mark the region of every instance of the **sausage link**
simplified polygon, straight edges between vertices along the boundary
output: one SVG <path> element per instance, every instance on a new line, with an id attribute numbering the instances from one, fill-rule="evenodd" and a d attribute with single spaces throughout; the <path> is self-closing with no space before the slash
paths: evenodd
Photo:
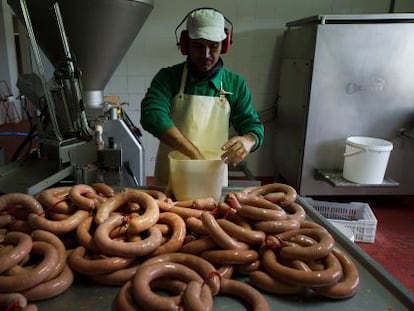
<path id="1" fill-rule="evenodd" d="M 134 202 L 139 204 L 145 208 L 145 210 L 141 217 L 135 219 L 133 224 L 135 232 L 140 232 L 145 230 L 149 228 L 154 225 L 157 221 L 159 216 L 159 208 L 157 203 L 155 199 L 147 193 L 143 191 L 128 188 L 123 191 L 118 193 L 104 202 L 98 207 L 97 212 L 95 216 L 95 221 L 98 225 L 102 223 L 117 209 L 129 202 Z"/>
<path id="2" fill-rule="evenodd" d="M 175 200 L 174 205 L 181 207 L 184 207 L 191 208 L 204 211 L 211 211 L 215 208 L 217 204 L 216 200 L 212 197 L 206 197 L 202 198 L 198 198 L 193 200 L 180 201 L 176 201 Z"/>
<path id="3" fill-rule="evenodd" d="M 146 310 L 154 310 L 154 309 L 166 311 L 178 311 L 181 300 L 181 295 L 168 297 L 158 295 L 152 291 L 150 284 L 154 279 L 163 278 L 177 279 L 188 283 L 191 281 L 203 282 L 202 278 L 193 270 L 181 264 L 172 262 L 160 262 L 149 265 L 141 265 L 137 270 L 132 280 L 132 292 L 135 302 L 139 302 L 140 307 Z"/>
<path id="4" fill-rule="evenodd" d="M 259 221 L 253 224 L 254 228 L 268 234 L 274 234 L 281 233 L 287 231 L 298 229 L 300 228 L 300 221 L 291 219 L 285 219 L 287 220 L 273 221 Z"/>
<path id="5" fill-rule="evenodd" d="M 139 311 L 143 310 L 136 304 L 133 297 L 132 298 L 131 290 L 132 284 L 131 280 L 129 280 L 123 284 L 117 294 L 115 298 L 115 311 Z"/>
<path id="6" fill-rule="evenodd" d="M 287 215 L 287 219 L 296 220 L 304 220 L 306 217 L 306 212 L 302 206 L 295 202 L 291 202 L 291 203 L 283 205 L 283 209 L 288 212 Z"/>
<path id="7" fill-rule="evenodd" d="M 217 248 L 217 244 L 213 241 L 211 237 L 207 236 L 192 241 L 185 244 L 181 247 L 179 251 L 184 253 L 195 254 L 199 254 L 205 251 L 210 250 L 214 248 Z"/>
<path id="8" fill-rule="evenodd" d="M 326 269 L 322 271 L 302 271 L 282 265 L 273 251 L 269 249 L 264 252 L 262 259 L 262 263 L 264 268 L 270 275 L 274 277 L 295 285 L 311 287 L 319 287 L 332 285 L 338 282 L 338 281 L 342 276 L 342 269 L 340 264 L 334 255 L 330 254 L 323 259 Z"/>
<path id="9" fill-rule="evenodd" d="M 198 256 L 184 253 L 174 252 L 153 257 L 145 261 L 143 265 L 149 264 L 150 265 L 159 262 L 174 262 L 182 264 L 186 266 L 199 273 L 199 274 L 203 279 L 205 283 L 209 286 L 213 295 L 215 295 L 219 292 L 220 286 L 220 277 L 214 266 L 206 260 Z"/>
<path id="10" fill-rule="evenodd" d="M 43 241 L 49 243 L 57 250 L 58 256 L 58 261 L 56 265 L 52 274 L 46 280 L 55 278 L 58 275 L 63 271 L 66 265 L 66 250 L 65 246 L 61 240 L 54 234 L 50 232 L 42 230 L 35 230 L 31 233 L 31 237 L 33 241 Z"/>
<path id="11" fill-rule="evenodd" d="M 293 285 L 286 282 L 280 280 L 270 275 L 264 271 L 257 270 L 250 273 L 249 276 L 249 283 L 255 287 L 261 290 L 274 294 L 297 294 L 305 290 L 303 286 L 297 285 Z"/>
<path id="12" fill-rule="evenodd" d="M 77 184 L 73 186 L 72 186 L 70 190 L 68 195 L 70 200 L 71 200 L 74 205 L 83 210 L 89 211 L 95 209 L 98 203 L 94 199 L 90 198 L 87 197 L 86 194 L 91 194 L 95 196 L 97 196 L 97 194 L 96 190 L 92 187 L 88 185 L 84 184 Z"/>
<path id="13" fill-rule="evenodd" d="M 41 203 L 32 196 L 24 193 L 8 193 L 0 196 L 0 212 L 7 208 L 11 208 L 16 206 L 20 206 L 24 208 L 28 211 L 32 213 L 38 214 L 42 214 L 44 212 Z"/>
<path id="14" fill-rule="evenodd" d="M 160 206 L 160 210 L 164 211 L 165 212 L 170 212 L 174 213 L 178 215 L 184 219 L 191 217 L 199 218 L 203 212 L 203 210 L 199 210 L 194 208 L 186 207 L 181 207 L 177 205 L 173 204 L 168 204 L 170 205 L 166 205 Z"/>
<path id="15" fill-rule="evenodd" d="M 26 273 L 19 273 L 15 275 L 8 276 L 4 275 L 0 275 L 0 292 L 19 292 L 26 289 L 30 288 L 43 281 L 49 277 L 53 271 L 58 262 L 58 255 L 57 251 L 51 244 L 41 241 L 34 241 L 32 247 L 31 253 L 39 254 L 43 256 L 43 260 L 32 268 L 26 269 Z"/>
<path id="16" fill-rule="evenodd" d="M 213 215 L 209 212 L 203 212 L 200 218 L 209 235 L 217 245 L 224 249 L 244 250 L 250 247 L 246 243 L 240 242 L 234 239 L 223 230 L 217 222 Z"/>
<path id="17" fill-rule="evenodd" d="M 160 213 L 158 223 L 164 223 L 168 225 L 171 229 L 172 233 L 169 238 L 168 241 L 159 246 L 156 250 L 152 252 L 151 256 L 156 256 L 164 253 L 168 253 L 178 251 L 184 243 L 184 239 L 186 235 L 186 226 L 184 220 L 179 216 L 173 213 L 168 212 Z"/>
<path id="18" fill-rule="evenodd" d="M 116 227 L 121 226 L 124 222 L 124 217 L 121 215 L 114 214 L 96 228 L 95 233 L 93 238 L 98 248 L 102 250 L 103 253 L 110 256 L 131 257 L 143 256 L 149 254 L 161 245 L 162 235 L 159 229 L 154 226 L 148 229 L 148 237 L 138 242 L 126 242 L 113 240 L 109 237 L 109 233 Z"/>
<path id="19" fill-rule="evenodd" d="M 88 275 L 89 278 L 100 284 L 112 286 L 121 286 L 126 282 L 130 280 L 134 275 L 139 264 L 140 264 L 138 261 L 134 261 L 129 267 L 112 272 L 108 273 Z"/>
<path id="20" fill-rule="evenodd" d="M 22 294 L 30 301 L 36 301 L 48 299 L 55 297 L 61 294 L 67 290 L 72 284 L 74 280 L 74 276 L 72 271 L 68 265 L 65 265 L 63 271 L 53 279 L 41 283 L 29 289 L 22 291 Z"/>
<path id="21" fill-rule="evenodd" d="M 0 253 L 0 274 L 7 270 L 16 265 L 25 257 L 29 254 L 32 248 L 32 240 L 30 236 L 24 233 L 20 232 L 8 232 L 5 236 L 3 243 L 8 244 L 14 245 L 14 247 L 8 251 Z"/>
<path id="22" fill-rule="evenodd" d="M 213 297 L 210 291 L 209 287 L 205 286 L 201 283 L 196 281 L 190 281 L 185 290 L 183 294 L 183 299 L 184 309 L 188 311 L 213 311 Z"/>
<path id="23" fill-rule="evenodd" d="M 285 220 L 287 217 L 286 212 L 283 210 L 275 210 L 248 205 L 242 204 L 242 206 L 237 212 L 237 214 L 241 216 L 249 219 L 255 221 L 266 221 L 264 220 L 276 221 Z"/>
<path id="24" fill-rule="evenodd" d="M 188 231 L 196 234 L 207 235 L 209 234 L 203 225 L 202 221 L 198 218 L 194 217 L 189 217 L 185 219 L 185 224 Z"/>
<path id="25" fill-rule="evenodd" d="M 297 194 L 296 190 L 292 187 L 286 184 L 278 183 L 273 183 L 271 184 L 263 185 L 250 190 L 248 193 L 251 194 L 259 196 L 259 195 L 264 196 L 267 194 L 276 192 L 282 192 L 286 195 L 285 196 L 280 202 L 280 204 L 285 205 L 290 204 L 290 203 L 295 201 L 297 196 Z"/>
<path id="26" fill-rule="evenodd" d="M 68 262 L 71 268 L 76 271 L 82 274 L 88 275 L 101 274 L 113 272 L 125 268 L 135 260 L 133 257 L 127 258 L 115 257 L 97 256 L 93 257 L 88 255 L 86 250 L 83 246 L 79 246 L 72 250 L 72 251 L 68 258 Z"/>
<path id="27" fill-rule="evenodd" d="M 263 198 L 256 195 L 248 194 L 247 194 L 243 192 L 239 192 L 238 194 L 237 192 L 237 198 L 240 203 L 240 208 L 243 204 L 244 205 L 252 206 L 260 208 L 284 212 L 284 210 L 281 206 Z"/>
<path id="28" fill-rule="evenodd" d="M 210 250 L 202 252 L 200 256 L 208 261 L 214 265 L 218 264 L 221 265 L 244 264 L 251 263 L 255 261 L 259 258 L 259 254 L 254 250 L 249 249 L 245 250 Z"/>
<path id="29" fill-rule="evenodd" d="M 220 226 L 225 232 L 239 241 L 244 242 L 250 245 L 255 245 L 262 244 L 265 239 L 265 233 L 261 231 L 252 230 L 238 225 L 226 219 L 217 219 L 217 222 Z"/>
<path id="30" fill-rule="evenodd" d="M 335 244 L 335 240 L 333 238 L 330 233 L 325 230 L 315 229 L 309 228 L 300 229 L 287 231 L 283 233 L 278 234 L 278 237 L 282 240 L 288 241 L 292 239 L 295 235 L 306 235 L 311 237 L 315 239 L 317 243 L 313 245 L 305 247 L 284 247 L 280 250 L 280 254 L 282 258 L 288 259 L 292 259 L 313 260 L 322 258 L 330 254 Z"/>
<path id="31" fill-rule="evenodd" d="M 344 299 L 349 298 L 355 295 L 358 289 L 359 285 L 359 273 L 353 261 L 342 251 L 337 248 L 332 249 L 332 253 L 339 261 L 342 267 L 343 273 L 343 278 L 338 281 L 338 283 L 327 287 L 322 287 L 312 288 L 315 292 L 322 296 L 334 299 Z"/>
<path id="32" fill-rule="evenodd" d="M 251 263 L 235 265 L 235 272 L 239 274 L 248 275 L 252 272 L 257 270 L 260 269 L 261 265 L 261 263 L 260 259 L 257 260 Z"/>
<path id="33" fill-rule="evenodd" d="M 115 192 L 113 188 L 107 184 L 102 182 L 98 182 L 96 183 L 92 183 L 90 186 L 101 196 L 107 197 L 111 197 L 115 195 Z"/>
<path id="34" fill-rule="evenodd" d="M 32 213 L 28 215 L 27 221 L 32 229 L 40 229 L 51 232 L 59 236 L 70 232 L 76 229 L 76 228 L 84 219 L 88 217 L 88 212 L 84 210 L 79 210 L 65 220 L 57 221 L 50 220 L 42 216 Z"/>
<path id="35" fill-rule="evenodd" d="M 101 251 L 96 244 L 93 239 L 92 235 L 95 228 L 90 229 L 94 224 L 93 219 L 94 221 L 94 216 L 89 216 L 84 219 L 81 222 L 77 227 L 76 230 L 76 238 L 78 243 L 89 251 L 93 253 L 101 253 Z"/>
<path id="36" fill-rule="evenodd" d="M 253 287 L 246 283 L 237 280 L 231 279 L 223 279 L 221 283 L 221 287 L 220 294 L 224 294 L 238 297 L 251 306 L 251 310 L 258 311 L 271 311 L 270 307 L 267 301 L 263 295 L 257 290 Z"/>

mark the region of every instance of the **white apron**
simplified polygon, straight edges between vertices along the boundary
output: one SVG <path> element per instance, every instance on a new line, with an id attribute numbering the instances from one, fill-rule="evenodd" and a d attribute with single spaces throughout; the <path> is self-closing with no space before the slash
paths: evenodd
<path id="1" fill-rule="evenodd" d="M 219 97 L 204 96 L 184 94 L 184 92 L 187 76 L 187 67 L 184 66 L 179 92 L 172 100 L 170 116 L 176 126 L 182 133 L 186 137 L 199 149 L 202 154 L 214 154 L 210 159 L 219 159 L 222 152 L 221 147 L 228 140 L 229 130 L 230 105 L 225 97 L 226 93 L 221 86 Z M 155 167 L 155 184 L 162 186 L 168 185 L 169 177 L 169 164 L 168 155 L 173 149 L 160 141 Z M 223 186 L 228 186 L 228 170 L 226 165 Z"/>

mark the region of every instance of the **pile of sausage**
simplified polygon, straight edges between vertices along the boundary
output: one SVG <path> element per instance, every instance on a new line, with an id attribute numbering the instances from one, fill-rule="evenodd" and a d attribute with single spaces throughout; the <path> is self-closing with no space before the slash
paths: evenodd
<path id="1" fill-rule="evenodd" d="M 36 306 L 27 302 L 51 298 L 63 293 L 73 282 L 73 271 L 86 276 L 98 283 L 120 287 L 114 304 L 118 310 L 212 310 L 215 295 L 230 295 L 242 300 L 254 310 L 271 310 L 261 291 L 281 295 L 311 293 L 333 299 L 351 298 L 356 292 L 359 284 L 358 270 L 350 258 L 335 245 L 335 241 L 326 229 L 306 219 L 306 212 L 296 201 L 296 192 L 291 186 L 278 183 L 243 189 L 237 192 L 226 194 L 223 200 L 218 202 L 211 198 L 201 198 L 189 201 L 175 201 L 159 190 L 125 188 L 116 192 L 107 184 L 98 183 L 89 185 L 82 184 L 47 189 L 32 197 L 21 193 L 6 194 L 0 197 L 0 307 L 14 303 L 24 310 L 36 310 Z M 233 276 L 243 276 L 247 281 L 241 281 Z"/>

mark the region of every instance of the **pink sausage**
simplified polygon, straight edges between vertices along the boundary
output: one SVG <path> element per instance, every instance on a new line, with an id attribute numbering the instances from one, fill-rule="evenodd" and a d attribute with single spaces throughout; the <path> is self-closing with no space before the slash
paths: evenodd
<path id="1" fill-rule="evenodd" d="M 141 311 L 144 310 L 140 308 L 135 302 L 131 292 L 132 283 L 131 280 L 129 280 L 123 284 L 115 298 L 115 311 Z"/>
<path id="2" fill-rule="evenodd" d="M 274 210 L 266 208 L 257 207 L 255 206 L 242 204 L 242 206 L 237 212 L 237 214 L 243 217 L 250 219 L 254 221 L 276 221 L 285 220 L 287 217 L 286 212 L 283 210 Z"/>
<path id="3" fill-rule="evenodd" d="M 286 282 L 280 280 L 274 277 L 263 271 L 258 270 L 250 273 L 249 276 L 249 283 L 255 287 L 261 290 L 274 294 L 297 294 L 305 290 L 299 285 L 293 285 Z"/>
<path id="4" fill-rule="evenodd" d="M 150 265 L 159 262 L 174 262 L 182 264 L 186 266 L 199 273 L 199 274 L 203 279 L 205 283 L 209 286 L 213 295 L 215 295 L 219 292 L 220 286 L 220 277 L 214 266 L 210 263 L 204 259 L 198 256 L 184 253 L 174 252 L 153 257 L 149 259 L 142 263 L 142 265 Z"/>
<path id="5" fill-rule="evenodd" d="M 9 251 L 0 254 L 0 274 L 7 270 L 18 264 L 25 257 L 29 254 L 32 248 L 32 240 L 30 236 L 24 233 L 20 232 L 8 232 L 5 236 L 3 244 L 11 244 L 15 246 Z"/>
<path id="6" fill-rule="evenodd" d="M 343 299 L 351 297 L 355 295 L 358 289 L 359 285 L 359 273 L 353 261 L 342 251 L 337 248 L 332 249 L 332 254 L 337 257 L 342 267 L 343 273 L 343 278 L 336 284 L 326 287 L 318 287 L 313 288 L 315 292 L 322 296 L 335 299 Z"/>
<path id="7" fill-rule="evenodd" d="M 42 216 L 32 213 L 28 215 L 27 223 L 34 229 L 40 229 L 51 232 L 57 235 L 62 235 L 70 232 L 76 229 L 77 226 L 89 215 L 88 211 L 83 210 L 79 210 L 65 220 L 57 221 L 50 220 Z"/>
<path id="8" fill-rule="evenodd" d="M 111 197 L 115 195 L 115 192 L 113 188 L 107 184 L 102 182 L 101 183 L 97 182 L 99 183 L 93 183 L 90 185 L 98 194 L 103 196 L 106 197 Z"/>
<path id="9" fill-rule="evenodd" d="M 92 233 L 95 229 L 94 227 L 92 231 L 91 228 L 94 224 L 93 221 L 94 217 L 93 216 L 89 216 L 82 220 L 81 223 L 77 226 L 76 231 L 76 238 L 79 244 L 86 248 L 89 251 L 93 253 L 101 253 L 101 251 L 93 240 Z"/>
<path id="10" fill-rule="evenodd" d="M 54 278 L 61 273 L 64 269 L 66 265 L 66 250 L 65 246 L 61 240 L 54 234 L 50 232 L 42 230 L 34 230 L 31 234 L 32 240 L 35 241 L 43 241 L 49 243 L 57 250 L 58 254 L 58 262 L 54 268 L 54 270 L 47 280 L 50 279 Z"/>
<path id="11" fill-rule="evenodd" d="M 214 248 L 217 248 L 217 244 L 213 241 L 211 237 L 207 236 L 192 241 L 185 244 L 181 247 L 179 251 L 184 253 L 195 254 L 199 254 L 205 251 L 210 250 Z"/>
<path id="12" fill-rule="evenodd" d="M 55 297 L 61 294 L 67 290 L 72 284 L 74 279 L 74 275 L 68 265 L 65 265 L 63 271 L 53 279 L 41 283 L 29 289 L 22 291 L 22 294 L 30 301 L 36 301 L 48 299 Z"/>
<path id="13" fill-rule="evenodd" d="M 255 195 L 259 195 L 264 196 L 267 194 L 277 192 L 281 192 L 285 193 L 285 195 L 284 199 L 282 199 L 280 203 L 283 205 L 288 204 L 295 201 L 297 196 L 297 194 L 296 190 L 292 187 L 286 184 L 278 183 L 273 183 L 271 184 L 263 185 L 251 190 L 249 193 Z"/>
<path id="14" fill-rule="evenodd" d="M 17 206 L 22 206 L 28 211 L 32 213 L 38 214 L 42 214 L 43 212 L 43 208 L 39 201 L 34 198 L 33 196 L 23 193 L 9 193 L 0 196 L 0 211 L 2 211 L 7 208 L 11 208 Z"/>
<path id="15" fill-rule="evenodd" d="M 189 217 L 185 219 L 185 222 L 187 230 L 188 231 L 196 234 L 207 235 L 209 234 L 203 225 L 202 221 L 198 218 L 194 217 Z"/>
<path id="16" fill-rule="evenodd" d="M 228 249 L 243 250 L 250 247 L 245 243 L 237 241 L 234 239 L 223 230 L 217 222 L 213 215 L 209 212 L 204 212 L 201 216 L 201 220 L 209 235 L 217 245 L 224 249 Z"/>
<path id="17" fill-rule="evenodd" d="M 82 274 L 89 275 L 109 273 L 125 268 L 135 260 L 133 257 L 128 258 L 114 257 L 101 256 L 97 258 L 92 258 L 87 254 L 86 249 L 82 246 L 77 246 L 71 253 L 68 258 L 68 262 L 72 269 Z"/>
<path id="18" fill-rule="evenodd" d="M 159 246 L 156 250 L 152 252 L 151 256 L 156 256 L 164 253 L 168 253 L 178 251 L 184 243 L 184 239 L 186 235 L 186 226 L 184 220 L 179 216 L 173 213 L 167 212 L 160 213 L 158 222 L 162 224 L 163 223 L 168 224 L 171 229 L 172 233 L 169 238 L 168 241 Z"/>
<path id="19" fill-rule="evenodd" d="M 96 190 L 92 187 L 88 185 L 84 184 L 79 184 L 72 186 L 69 192 L 69 198 L 72 202 L 73 204 L 79 208 L 84 210 L 89 211 L 97 207 L 98 202 L 93 199 L 86 197 L 87 194 L 91 194 L 95 196 L 97 196 Z"/>
<path id="20" fill-rule="evenodd" d="M 202 252 L 200 256 L 208 261 L 213 264 L 218 265 L 246 264 L 251 263 L 255 261 L 259 258 L 259 254 L 254 250 L 248 249 L 246 250 L 210 250 Z"/>
<path id="21" fill-rule="evenodd" d="M 265 238 L 265 233 L 261 231 L 252 230 L 238 225 L 226 219 L 217 219 L 217 222 L 220 226 L 225 232 L 239 241 L 244 242 L 250 245 L 255 245 L 263 243 Z"/>
<path id="22" fill-rule="evenodd" d="M 281 257 L 287 259 L 293 259 L 312 260 L 319 259 L 328 256 L 335 245 L 335 241 L 331 235 L 331 234 L 324 230 L 308 228 L 301 229 L 293 230 L 278 234 L 278 237 L 282 240 L 288 241 L 292 239 L 295 235 L 306 235 L 311 237 L 317 241 L 317 243 L 313 245 L 305 247 L 283 247 L 280 252 Z"/>
<path id="23" fill-rule="evenodd" d="M 179 309 L 179 305 L 181 300 L 181 296 L 170 296 L 172 297 L 160 296 L 152 291 L 150 284 L 153 280 L 160 278 L 164 278 L 177 279 L 188 283 L 191 281 L 196 281 L 202 283 L 203 279 L 193 270 L 181 264 L 172 262 L 158 262 L 150 265 L 141 265 L 137 270 L 132 280 L 132 292 L 135 302 L 139 302 L 139 306 L 146 310 L 153 310 L 155 307 L 159 310 L 168 310 L 175 311 Z"/>
<path id="24" fill-rule="evenodd" d="M 99 224 L 103 223 L 112 213 L 114 211 L 123 205 L 129 202 L 135 202 L 139 204 L 146 209 L 143 214 L 138 217 L 134 217 L 130 224 L 129 230 L 134 233 L 138 233 L 146 230 L 153 226 L 158 220 L 159 216 L 159 208 L 157 203 L 155 199 L 145 192 L 133 189 L 128 189 L 120 193 L 118 193 L 101 204 L 97 211 L 95 218 L 95 222 Z"/>
<path id="25" fill-rule="evenodd" d="M 43 260 L 35 266 L 29 269 L 25 273 L 21 273 L 14 275 L 8 276 L 0 275 L 0 292 L 19 292 L 26 289 L 30 288 L 38 284 L 47 279 L 52 272 L 54 268 L 58 262 L 58 255 L 57 251 L 51 244 L 41 241 L 34 241 L 32 247 L 31 253 L 39 254 L 39 253 L 43 256 Z"/>
<path id="26" fill-rule="evenodd" d="M 253 227 L 257 230 L 259 230 L 265 233 L 271 234 L 275 234 L 280 233 L 291 230 L 299 229 L 300 227 L 300 222 L 297 220 L 289 219 L 285 219 L 287 220 L 273 221 L 259 221 L 253 224 Z"/>
<path id="27" fill-rule="evenodd" d="M 185 290 L 183 294 L 183 299 L 184 309 L 188 311 L 213 311 L 213 297 L 208 287 L 199 282 L 195 281 L 190 281 Z"/>
<path id="28" fill-rule="evenodd" d="M 335 284 L 342 276 L 342 269 L 340 264 L 334 255 L 330 254 L 323 259 L 326 269 L 323 271 L 302 271 L 282 265 L 273 251 L 269 249 L 265 251 L 262 257 L 262 261 L 264 268 L 270 275 L 274 277 L 295 285 L 311 287 L 316 287 L 329 286 Z"/>
<path id="29" fill-rule="evenodd" d="M 124 222 L 124 216 L 115 214 L 108 218 L 105 222 L 100 224 L 95 231 L 94 240 L 99 249 L 101 249 L 103 253 L 110 256 L 129 257 L 134 257 L 148 255 L 160 246 L 162 241 L 162 235 L 159 229 L 154 226 L 148 229 L 149 236 L 141 241 L 139 242 L 126 242 L 113 240 L 109 237 L 109 233 L 115 228 L 121 226 Z"/>
<path id="30" fill-rule="evenodd" d="M 113 272 L 100 274 L 88 275 L 89 278 L 100 284 L 112 286 L 121 286 L 126 282 L 130 280 L 134 275 L 136 271 L 136 270 L 140 263 L 139 262 L 135 262 L 126 268 L 118 270 Z"/>

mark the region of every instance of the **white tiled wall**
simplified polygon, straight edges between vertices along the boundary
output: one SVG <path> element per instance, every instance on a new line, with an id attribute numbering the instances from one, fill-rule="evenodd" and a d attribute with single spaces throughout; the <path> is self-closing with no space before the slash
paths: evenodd
<path id="1" fill-rule="evenodd" d="M 114 94 L 130 104 L 126 109 L 132 119 L 139 127 L 140 103 L 151 80 L 159 68 L 180 62 L 185 59 L 176 48 L 174 30 L 187 13 L 195 8 L 206 6 L 219 9 L 234 25 L 233 44 L 228 54 L 223 57 L 226 66 L 244 76 L 251 90 L 256 110 L 260 112 L 274 106 L 276 102 L 278 82 L 279 56 L 286 22 L 318 14 L 350 13 L 354 14 L 365 13 L 387 13 L 391 2 L 387 0 L 223 0 L 206 1 L 195 0 L 155 0 L 154 8 L 144 25 L 105 89 L 105 95 Z M 274 122 L 265 122 L 266 134 L 264 146 L 248 157 L 248 166 L 255 176 L 268 176 L 272 175 L 274 165 L 272 156 L 274 148 L 283 148 L 283 146 L 274 146 Z M 146 161 L 146 175 L 152 177 L 158 141 L 146 131 L 143 138 Z M 395 12 L 414 12 L 414 0 L 396 0 L 395 5 Z"/>

